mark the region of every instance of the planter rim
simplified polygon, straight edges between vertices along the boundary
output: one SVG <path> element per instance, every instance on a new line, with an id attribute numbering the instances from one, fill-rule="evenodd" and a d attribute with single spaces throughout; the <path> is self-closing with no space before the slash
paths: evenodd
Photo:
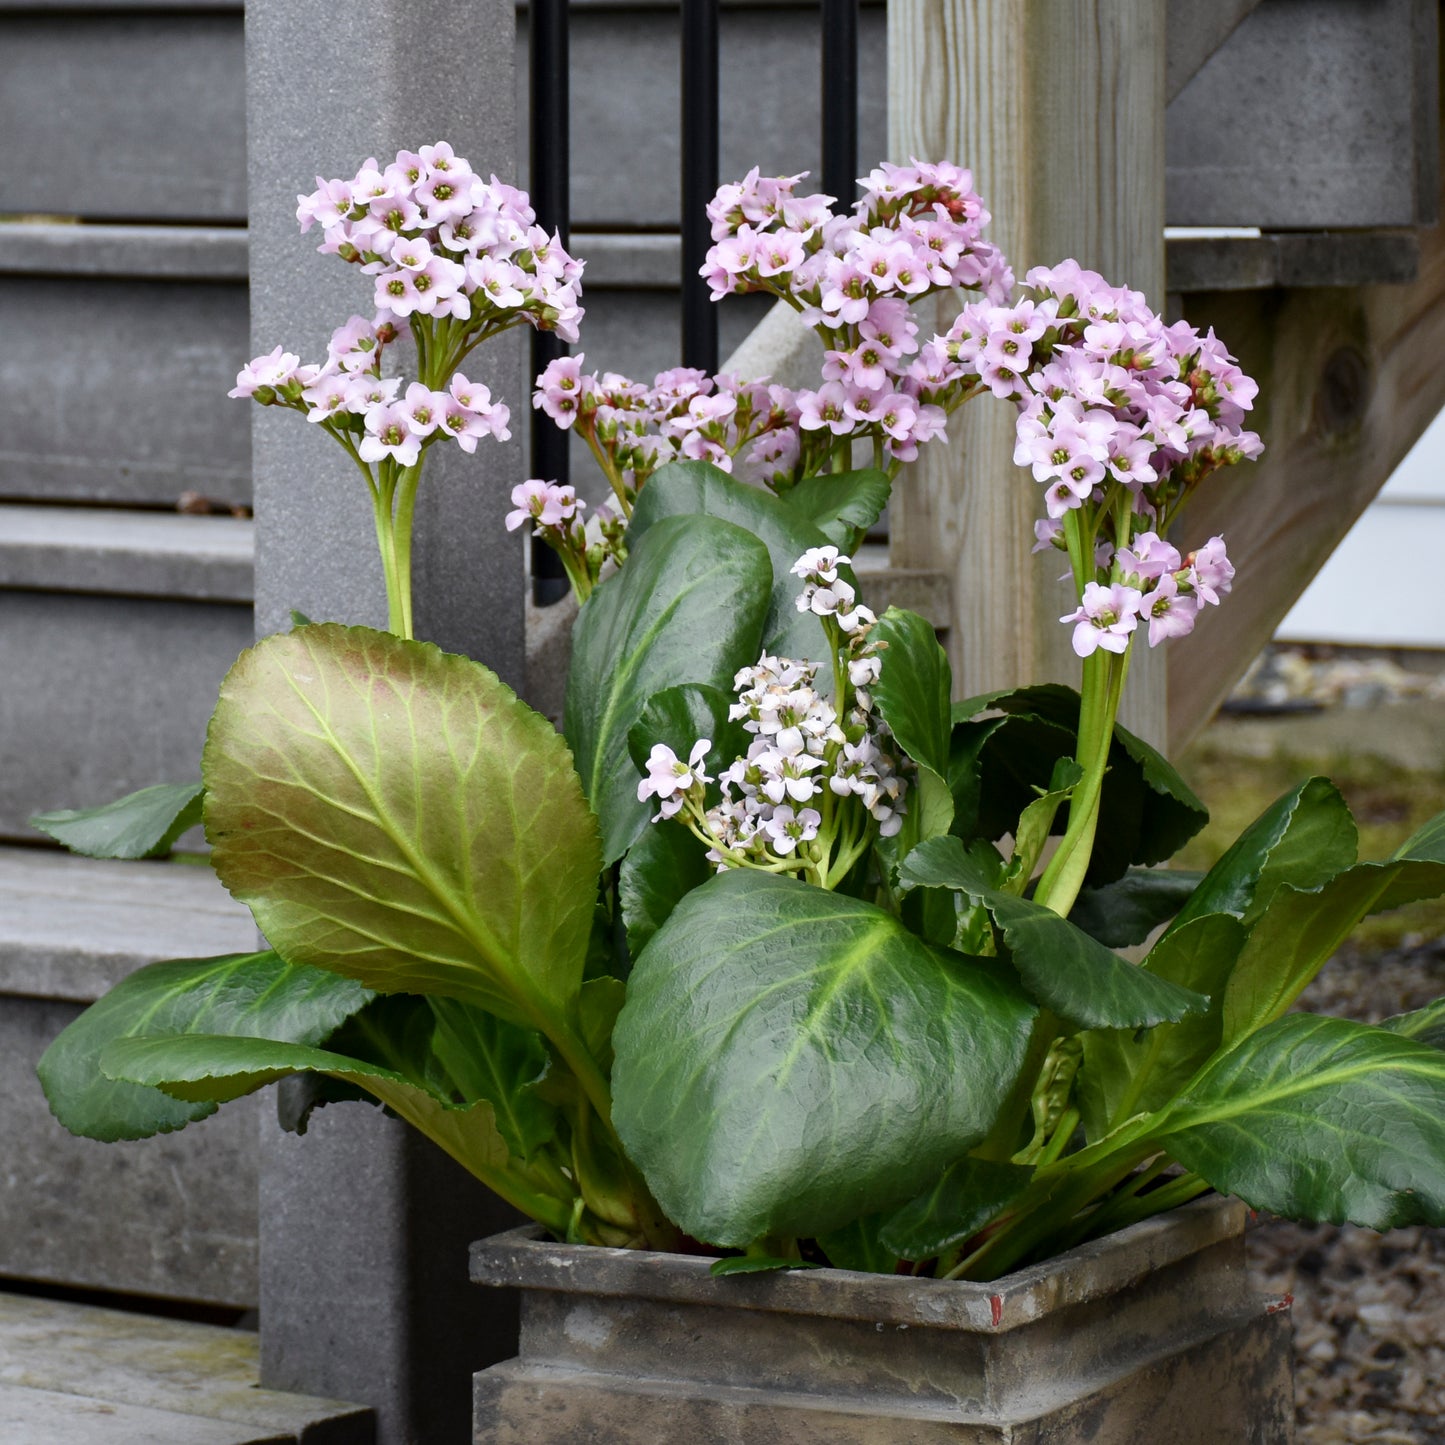
<path id="1" fill-rule="evenodd" d="M 473 1283 L 564 1293 L 636 1298 L 911 1326 L 1002 1332 L 1027 1325 L 1062 1308 L 1119 1292 L 1152 1272 L 1242 1233 L 1247 1211 L 1238 1200 L 1211 1195 L 991 1282 L 937 1281 L 824 1268 L 715 1278 L 709 1273 L 713 1257 L 555 1243 L 536 1224 L 515 1229 L 472 1244 L 470 1273 Z"/>

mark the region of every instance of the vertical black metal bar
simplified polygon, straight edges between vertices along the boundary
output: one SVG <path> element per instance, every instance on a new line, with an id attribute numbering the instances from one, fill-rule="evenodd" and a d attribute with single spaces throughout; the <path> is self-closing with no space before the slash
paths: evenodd
<path id="1" fill-rule="evenodd" d="M 858 136 L 858 0 L 821 0 L 822 44 L 822 190 L 839 200 L 841 210 L 851 207 L 856 196 Z"/>
<path id="2" fill-rule="evenodd" d="M 719 175 L 719 37 L 718 0 L 681 0 L 682 45 L 681 126 L 682 364 L 715 372 L 718 362 L 717 308 L 709 299 L 709 289 L 699 274 L 712 240 L 704 209 L 717 190 Z"/>
<path id="3" fill-rule="evenodd" d="M 569 238 L 569 89 L 568 0 L 529 0 L 530 93 L 530 198 L 541 227 L 559 232 L 564 246 Z M 570 433 L 562 431 L 541 410 L 531 412 L 532 475 L 565 484 L 568 479 L 568 448 Z M 568 593 L 568 582 L 559 557 L 535 536 L 530 549 L 534 602 L 541 607 L 558 601 Z M 568 349 L 554 332 L 533 331 L 531 337 L 531 363 L 534 376 Z"/>

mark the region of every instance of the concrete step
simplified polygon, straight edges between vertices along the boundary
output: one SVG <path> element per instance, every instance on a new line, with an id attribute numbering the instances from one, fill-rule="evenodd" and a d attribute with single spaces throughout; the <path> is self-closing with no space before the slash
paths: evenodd
<path id="1" fill-rule="evenodd" d="M 252 524 L 246 519 L 0 503 L 0 674 L 8 684 L 0 690 L 0 839 L 37 840 L 28 816 L 55 808 L 94 806 L 151 784 L 195 778 L 205 729 L 223 674 L 254 637 L 251 606 Z M 182 848 L 199 844 L 198 830 L 182 841 Z"/>
<path id="2" fill-rule="evenodd" d="M 20 1445 L 369 1445 L 374 1435 L 373 1414 L 367 1407 L 259 1388 L 258 1337 L 251 1332 L 0 1292 L 0 1439 Z"/>
<path id="3" fill-rule="evenodd" d="M 249 604 L 253 594 L 254 524 L 249 518 L 124 510 L 108 507 L 0 504 L 0 588 Z"/>
<path id="4" fill-rule="evenodd" d="M 257 935 L 248 911 L 228 896 L 207 868 L 167 863 L 103 863 L 36 848 L 0 847 L 0 1100 L 0 1276 L 244 1307 L 257 1303 L 257 1156 L 261 1098 L 240 1099 L 190 1129 L 148 1140 L 110 1144 L 72 1137 L 51 1116 L 33 1070 L 48 1044 L 89 1003 L 136 968 L 162 958 L 208 956 L 254 949 Z M 0 1428 L 0 1440 L 29 1440 Z M 6 1357 L 0 1345 L 0 1380 Z"/>

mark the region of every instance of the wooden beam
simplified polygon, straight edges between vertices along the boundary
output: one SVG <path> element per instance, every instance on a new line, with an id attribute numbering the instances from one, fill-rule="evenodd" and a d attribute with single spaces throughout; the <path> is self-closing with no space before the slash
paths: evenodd
<path id="1" fill-rule="evenodd" d="M 888 8 L 890 155 L 955 161 L 973 168 L 976 186 L 994 218 L 989 235 L 1000 243 L 1018 271 L 1069 257 L 1142 291 L 1161 309 L 1165 301 L 1163 236 L 1165 9 L 1153 0 L 892 0 Z M 893 566 L 944 571 L 952 577 L 954 617 L 947 644 L 960 693 L 1049 680 L 1078 680 L 1078 665 L 1058 616 L 1073 605 L 1066 588 L 1055 583 L 1059 559 L 1030 557 L 1035 517 L 1042 515 L 1041 489 L 1013 463 L 1014 408 L 982 397 L 953 418 L 948 445 L 932 445 L 895 487 L 890 522 Z M 1139 658 L 1125 710 L 1129 725 L 1162 743 L 1165 721 L 1162 655 Z M 947 327 L 952 313 L 942 307 L 922 323 Z"/>
<path id="2" fill-rule="evenodd" d="M 1181 746 L 1204 725 L 1354 522 L 1445 403 L 1445 237 L 1438 229 L 1420 232 L 1419 276 L 1411 285 L 1190 294 L 1184 305 L 1196 325 L 1212 325 L 1262 388 L 1254 422 L 1268 447 L 1261 461 L 1224 471 L 1208 482 L 1182 517 L 1178 545 L 1224 534 L 1237 571 L 1232 595 L 1189 636 L 1173 645 L 1169 729 L 1172 744 Z"/>

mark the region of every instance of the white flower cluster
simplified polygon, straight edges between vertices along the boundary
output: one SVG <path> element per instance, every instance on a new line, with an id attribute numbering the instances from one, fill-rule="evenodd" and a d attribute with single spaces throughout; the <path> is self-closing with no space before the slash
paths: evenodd
<path id="1" fill-rule="evenodd" d="M 837 572 L 850 560 L 829 546 L 809 550 L 791 569 L 806 582 L 799 608 L 837 621 L 840 629 L 837 684 L 848 700 L 845 717 L 816 686 L 817 664 L 763 654 L 755 665 L 740 670 L 733 679 L 738 701 L 730 706 L 729 718 L 755 737 L 746 754 L 719 773 L 721 803 L 702 813 L 703 786 L 714 781 L 702 768 L 712 741 L 696 740 L 685 763 L 665 744 L 654 745 L 638 790 L 639 799 L 657 798 L 659 806 L 654 822 L 687 812 L 690 827 L 714 844 L 707 856 L 719 869 L 734 866 L 777 867 L 820 836 L 824 876 L 835 843 L 842 839 L 842 855 L 863 845 L 867 832 L 860 816 L 836 812 L 831 799 L 859 798 L 883 838 L 898 834 L 906 810 L 906 766 L 891 749 L 892 734 L 875 709 L 871 691 L 882 671 L 878 645 L 868 639 L 876 618 L 854 601 L 854 590 Z M 817 860 L 804 853 L 802 867 L 816 866 Z"/>
<path id="2" fill-rule="evenodd" d="M 815 686 L 816 666 L 764 654 L 756 665 L 739 671 L 734 683 L 739 699 L 729 714 L 755 736 L 748 753 L 719 775 L 723 801 L 706 815 L 709 828 L 733 854 L 786 857 L 818 835 L 823 816 L 817 806 L 825 787 L 839 798 L 858 796 L 886 838 L 901 829 L 906 783 L 888 746 L 891 735 L 873 710 L 868 687 L 878 678 L 880 658 L 862 634 L 854 634 L 847 666 L 855 703 L 844 720 Z M 726 860 L 714 849 L 710 860 L 721 864 Z"/>
<path id="3" fill-rule="evenodd" d="M 791 573 L 804 581 L 805 585 L 796 602 L 799 612 L 811 612 L 821 618 L 833 618 L 844 633 L 853 634 L 859 629 L 871 626 L 877 619 L 866 607 L 856 605 L 856 593 L 852 585 L 839 576 L 838 568 L 850 564 L 852 558 L 841 554 L 835 546 L 823 546 L 806 551 L 792 566 Z"/>

